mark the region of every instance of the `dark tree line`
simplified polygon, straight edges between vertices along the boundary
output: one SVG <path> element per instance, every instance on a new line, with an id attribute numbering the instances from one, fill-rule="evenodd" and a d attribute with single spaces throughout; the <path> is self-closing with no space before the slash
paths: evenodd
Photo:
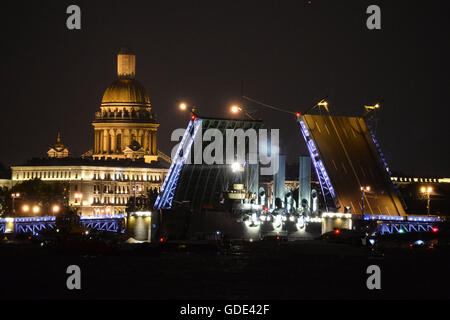
<path id="1" fill-rule="evenodd" d="M 37 205 L 41 208 L 41 212 L 50 212 L 51 208 L 54 204 L 57 204 L 64 208 L 68 206 L 67 196 L 68 194 L 68 188 L 65 184 L 58 182 L 47 183 L 39 179 L 34 179 L 25 181 L 14 186 L 13 188 L 9 189 L 4 188 L 0 190 L 0 215 L 4 216 L 12 214 L 12 195 L 18 193 L 21 195 L 13 201 L 17 213 L 19 208 L 24 204 Z"/>

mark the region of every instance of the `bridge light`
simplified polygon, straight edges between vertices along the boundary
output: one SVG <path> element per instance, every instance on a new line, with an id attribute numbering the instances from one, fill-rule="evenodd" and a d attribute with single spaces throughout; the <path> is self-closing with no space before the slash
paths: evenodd
<path id="1" fill-rule="evenodd" d="M 240 111 L 240 107 L 236 105 L 233 105 L 231 108 L 231 112 L 234 113 L 236 113 Z"/>
<path id="2" fill-rule="evenodd" d="M 232 162 L 231 168 L 233 172 L 241 171 L 241 165 L 239 163 L 235 162 L 233 164 Z"/>

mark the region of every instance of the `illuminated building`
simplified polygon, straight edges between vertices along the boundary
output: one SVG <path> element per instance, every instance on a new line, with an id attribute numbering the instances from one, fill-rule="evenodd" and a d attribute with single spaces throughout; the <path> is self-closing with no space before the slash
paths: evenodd
<path id="1" fill-rule="evenodd" d="M 122 48 L 117 57 L 117 74 L 118 78 L 105 90 L 101 103 L 100 111 L 95 113 L 95 119 L 92 124 L 95 131 L 93 157 L 97 159 L 117 159 L 130 158 L 132 159 L 143 158 L 148 162 L 157 160 L 158 156 L 157 145 L 157 130 L 159 126 L 152 111 L 149 97 L 144 88 L 135 78 L 135 71 L 136 57 L 127 49 Z"/>
<path id="2" fill-rule="evenodd" d="M 118 160 L 98 160 L 75 158 L 51 158 L 47 159 L 33 159 L 22 165 L 12 167 L 12 184 L 34 179 L 40 179 L 45 182 L 60 182 L 69 188 L 69 204 L 78 210 L 82 215 L 124 213 L 129 199 L 134 196 L 134 190 L 136 186 L 136 196 L 143 195 L 150 191 L 159 191 L 164 177 L 167 172 L 167 165 L 159 162 L 145 163 L 144 161 Z"/>
<path id="3" fill-rule="evenodd" d="M 59 132 L 57 136 L 57 141 L 55 145 L 51 146 L 49 150 L 47 151 L 48 157 L 53 158 L 64 158 L 69 156 L 69 152 L 67 148 L 63 145 L 61 141 L 61 136 Z"/>
<path id="4" fill-rule="evenodd" d="M 47 182 L 62 182 L 68 189 L 68 203 L 84 215 L 113 214 L 124 213 L 129 199 L 134 196 L 135 191 L 137 196 L 146 194 L 150 191 L 159 191 L 169 166 L 171 159 L 157 149 L 157 130 L 159 125 L 151 108 L 150 100 L 143 86 L 134 79 L 136 56 L 126 49 L 121 49 L 117 57 L 117 79 L 105 90 L 101 103 L 100 111 L 95 113 L 95 119 L 92 124 L 95 130 L 94 139 L 94 148 L 86 153 L 80 158 L 70 158 L 68 149 L 61 143 L 61 136 L 58 132 L 57 142 L 47 152 L 47 159 L 32 159 L 21 165 L 12 166 L 12 185 L 28 180 L 37 179 Z"/>

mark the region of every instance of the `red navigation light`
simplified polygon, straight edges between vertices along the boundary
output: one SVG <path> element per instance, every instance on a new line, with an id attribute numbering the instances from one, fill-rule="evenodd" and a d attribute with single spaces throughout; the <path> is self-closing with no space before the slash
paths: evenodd
<path id="1" fill-rule="evenodd" d="M 337 228 L 334 230 L 334 234 L 340 234 L 340 232 L 341 232 L 339 228 Z"/>
<path id="2" fill-rule="evenodd" d="M 276 236 L 276 240 L 280 240 L 280 237 L 278 236 Z"/>
<path id="3" fill-rule="evenodd" d="M 196 118 L 196 117 L 193 113 L 191 116 L 191 120 L 195 120 Z"/>
<path id="4" fill-rule="evenodd" d="M 162 236 L 159 240 L 160 243 L 163 243 L 164 242 L 164 238 Z"/>
<path id="5" fill-rule="evenodd" d="M 301 113 L 300 112 L 296 112 L 296 117 L 300 117 L 301 115 Z"/>
<path id="6" fill-rule="evenodd" d="M 432 230 L 433 233 L 436 233 L 440 230 L 436 227 L 433 227 Z"/>

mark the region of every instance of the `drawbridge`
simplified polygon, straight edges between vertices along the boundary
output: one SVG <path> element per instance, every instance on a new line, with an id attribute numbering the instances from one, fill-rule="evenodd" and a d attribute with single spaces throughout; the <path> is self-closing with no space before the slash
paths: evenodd
<path id="1" fill-rule="evenodd" d="M 263 126 L 262 121 L 254 121 L 230 119 L 210 118 L 202 118 L 193 116 L 187 127 L 179 145 L 160 192 L 154 206 L 156 210 L 165 209 L 171 209 L 174 203 L 181 203 L 185 201 L 189 201 L 191 209 L 196 210 L 216 208 L 221 201 L 224 191 L 235 182 L 229 164 L 214 164 L 196 163 L 196 161 L 186 161 L 194 158 L 191 151 L 195 149 L 196 142 L 201 145 L 200 150 L 203 151 L 205 146 L 201 138 L 204 132 L 210 129 L 220 130 L 225 142 L 226 130 L 230 129 L 234 130 L 241 129 L 245 131 L 249 129 L 253 129 L 257 130 Z M 258 188 L 258 179 L 255 179 L 248 184 L 248 190 L 256 195 Z M 254 176 L 258 170 L 253 165 L 247 164 Z"/>
<path id="2" fill-rule="evenodd" d="M 400 196 L 390 178 L 390 171 L 379 144 L 371 132 L 364 119 L 359 117 L 348 117 L 324 115 L 303 115 L 298 117 L 302 134 L 307 146 L 320 184 L 325 205 L 327 211 L 336 211 L 368 214 L 375 215 L 402 216 L 406 215 L 404 206 Z M 360 189 L 370 186 L 370 191 L 366 192 Z M 362 205 L 364 197 L 364 210 Z"/>
<path id="3" fill-rule="evenodd" d="M 390 176 L 390 171 L 378 142 L 363 118 L 308 114 L 298 117 L 298 121 L 320 184 L 326 211 L 331 212 L 342 212 L 361 213 L 373 215 L 405 216 L 406 212 L 401 198 Z M 225 165 L 186 164 L 187 159 L 191 156 L 191 151 L 196 135 L 203 130 L 214 128 L 221 130 L 241 128 L 245 129 L 262 127 L 262 122 L 224 119 L 203 119 L 193 116 L 185 131 L 155 204 L 155 209 L 170 209 L 174 202 L 190 201 L 193 207 L 200 207 L 218 202 L 219 195 L 226 183 L 225 174 Z M 370 186 L 370 192 L 362 192 L 361 187 Z"/>

